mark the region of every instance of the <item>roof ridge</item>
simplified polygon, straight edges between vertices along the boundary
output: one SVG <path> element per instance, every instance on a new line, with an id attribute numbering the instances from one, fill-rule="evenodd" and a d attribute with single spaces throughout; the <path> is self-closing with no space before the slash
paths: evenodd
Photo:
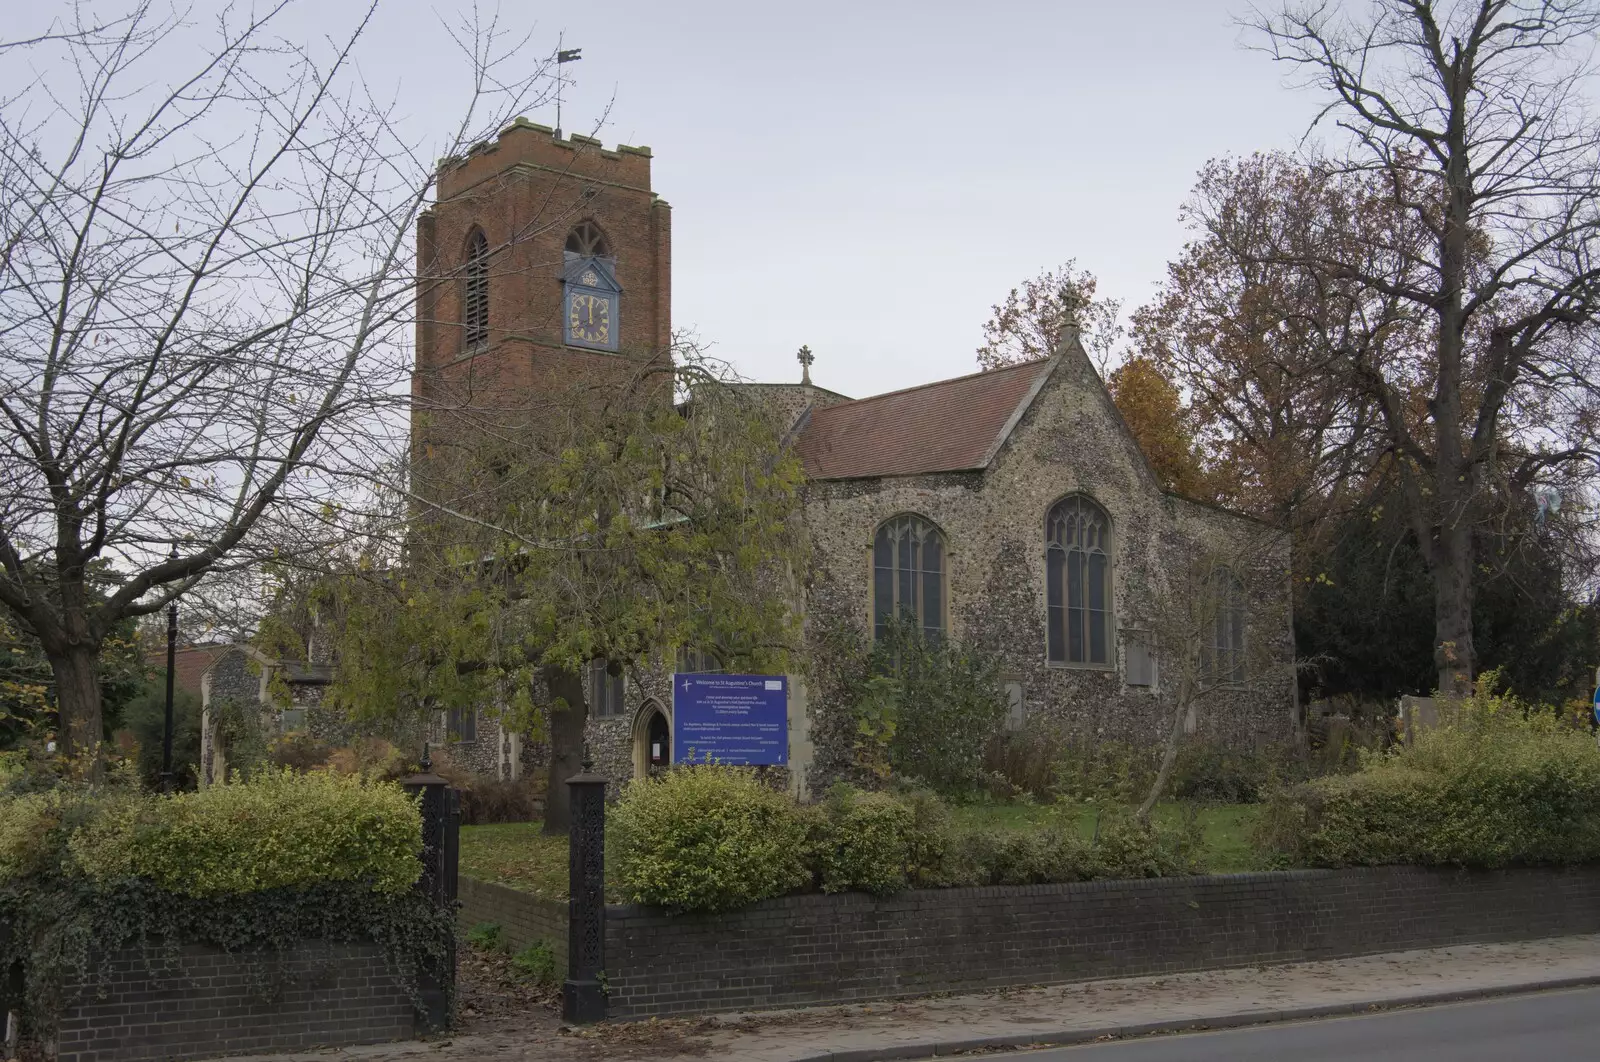
<path id="1" fill-rule="evenodd" d="M 928 382 L 888 392 L 868 396 L 827 407 L 819 412 L 845 409 L 876 401 L 938 386 L 960 382 L 980 377 L 992 377 L 1025 368 L 1036 368 L 1048 365 L 1052 359 L 1047 357 L 967 374 Z"/>

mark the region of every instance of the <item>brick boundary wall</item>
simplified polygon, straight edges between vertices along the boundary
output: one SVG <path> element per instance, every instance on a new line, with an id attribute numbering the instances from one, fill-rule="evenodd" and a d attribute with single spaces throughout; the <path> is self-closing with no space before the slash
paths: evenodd
<path id="1" fill-rule="evenodd" d="M 56 1062 L 142 1062 L 205 1058 L 234 1053 L 300 1050 L 318 1046 L 343 1046 L 414 1038 L 417 1033 L 416 1013 L 410 995 L 390 970 L 376 944 L 331 945 L 311 942 L 290 949 L 280 962 L 273 957 L 252 958 L 205 946 L 184 947 L 170 967 L 163 952 L 124 951 L 112 957 L 109 980 L 72 990 L 79 998 L 64 1011 L 57 1038 Z"/>
<path id="2" fill-rule="evenodd" d="M 502 928 L 502 937 L 515 952 L 543 939 L 550 945 L 559 975 L 565 976 L 568 951 L 568 905 L 566 901 L 547 900 L 501 885 L 464 877 L 458 878 L 459 924 L 464 931 L 483 923 L 497 923 Z"/>
<path id="3" fill-rule="evenodd" d="M 1280 872 L 1051 885 L 912 891 L 879 900 L 861 894 L 805 895 L 776 899 L 723 915 L 670 917 L 637 905 L 608 907 L 605 962 L 609 1017 L 629 1018 L 878 999 L 944 992 L 1354 956 L 1406 949 L 1600 932 L 1600 866 L 1473 871 L 1397 867 Z"/>

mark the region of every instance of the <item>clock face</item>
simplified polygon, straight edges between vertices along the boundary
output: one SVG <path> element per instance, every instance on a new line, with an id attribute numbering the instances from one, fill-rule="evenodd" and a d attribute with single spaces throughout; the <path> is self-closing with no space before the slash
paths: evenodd
<path id="1" fill-rule="evenodd" d="M 569 294 L 567 327 L 569 342 L 610 348 L 614 346 L 611 298 L 607 295 L 584 291 L 574 291 Z"/>

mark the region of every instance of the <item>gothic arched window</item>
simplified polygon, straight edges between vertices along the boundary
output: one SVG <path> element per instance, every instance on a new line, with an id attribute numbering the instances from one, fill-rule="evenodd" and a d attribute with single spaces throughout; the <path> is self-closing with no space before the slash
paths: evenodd
<path id="1" fill-rule="evenodd" d="M 611 255 L 610 245 L 604 233 L 596 223 L 591 220 L 585 220 L 578 223 L 568 234 L 565 244 L 565 253 L 581 257 L 607 257 Z"/>
<path id="2" fill-rule="evenodd" d="M 946 555 L 944 536 L 934 524 L 919 516 L 906 513 L 879 526 L 873 545 L 873 614 L 875 639 L 883 636 L 891 618 L 897 616 L 915 624 L 925 637 L 935 642 L 942 638 L 945 630 L 946 595 L 945 591 Z"/>
<path id="3" fill-rule="evenodd" d="M 1206 603 L 1216 611 L 1209 635 L 1202 646 L 1202 674 L 1205 680 L 1223 684 L 1242 684 L 1245 680 L 1245 648 L 1246 598 L 1242 582 L 1229 568 L 1221 567 L 1213 572 L 1206 587 L 1210 600 Z"/>
<path id="4" fill-rule="evenodd" d="M 489 251 L 487 241 L 481 230 L 474 230 L 467 243 L 463 288 L 463 344 L 465 349 L 472 349 L 487 342 L 489 326 Z"/>
<path id="5" fill-rule="evenodd" d="M 1046 527 L 1047 553 L 1048 661 L 1054 663 L 1110 666 L 1112 659 L 1111 523 L 1106 512 L 1083 495 L 1073 495 L 1057 503 L 1048 514 Z"/>

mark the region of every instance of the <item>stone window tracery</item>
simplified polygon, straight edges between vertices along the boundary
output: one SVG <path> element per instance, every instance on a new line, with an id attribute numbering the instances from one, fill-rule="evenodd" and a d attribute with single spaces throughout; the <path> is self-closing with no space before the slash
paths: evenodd
<path id="1" fill-rule="evenodd" d="M 609 242 L 604 233 L 596 223 L 591 220 L 585 220 L 578 223 L 569 233 L 565 242 L 565 254 L 579 257 L 609 257 L 612 253 Z"/>
<path id="2" fill-rule="evenodd" d="M 1105 510 L 1083 495 L 1073 495 L 1053 505 L 1046 520 L 1048 661 L 1052 663 L 1111 667 L 1113 639 L 1111 524 Z"/>
<path id="3" fill-rule="evenodd" d="M 926 639 L 936 642 L 944 637 L 946 629 L 946 583 L 947 559 L 944 535 L 929 521 L 913 513 L 896 517 L 880 526 L 875 536 L 873 550 L 873 615 L 875 639 L 883 636 L 892 617 L 897 616 L 916 625 Z"/>

